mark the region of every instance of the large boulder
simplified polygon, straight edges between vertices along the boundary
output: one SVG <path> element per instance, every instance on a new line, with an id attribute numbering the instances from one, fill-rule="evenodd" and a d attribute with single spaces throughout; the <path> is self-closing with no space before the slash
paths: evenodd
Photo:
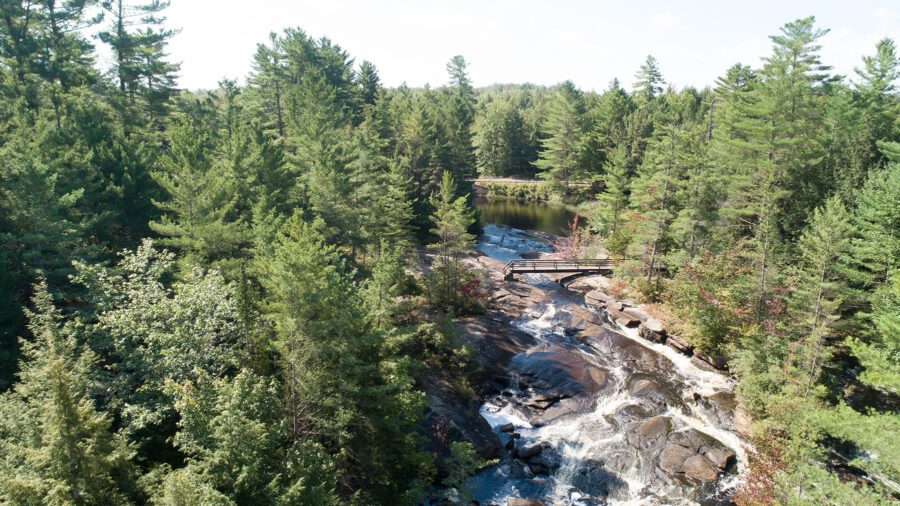
<path id="1" fill-rule="evenodd" d="M 699 368 L 711 371 L 723 371 L 727 370 L 727 360 L 722 354 L 715 354 L 695 353 L 691 359 L 692 363 Z"/>
<path id="2" fill-rule="evenodd" d="M 637 448 L 642 449 L 646 449 L 658 446 L 660 442 L 665 440 L 672 429 L 672 421 L 669 417 L 660 415 L 648 419 L 639 424 L 636 431 L 629 434 L 628 441 Z"/>
<path id="3" fill-rule="evenodd" d="M 693 347 L 688 341 L 681 337 L 673 334 L 667 333 L 666 340 L 666 344 L 671 347 L 680 352 L 686 355 L 692 355 L 693 351 Z"/>
<path id="4" fill-rule="evenodd" d="M 638 327 L 641 323 L 639 319 L 622 311 L 616 310 L 611 307 L 607 307 L 606 311 L 609 319 L 614 322 L 624 327 L 631 328 Z"/>
<path id="5" fill-rule="evenodd" d="M 693 429 L 671 433 L 666 444 L 659 455 L 658 462 L 661 469 L 670 475 L 696 482 L 707 482 L 715 480 L 727 467 L 734 460 L 734 452 L 713 438 Z"/>
<path id="6" fill-rule="evenodd" d="M 515 453 L 516 457 L 525 460 L 529 459 L 531 457 L 539 455 L 542 452 L 543 448 L 541 444 L 535 444 L 531 445 L 524 445 L 518 448 Z"/>
<path id="7" fill-rule="evenodd" d="M 666 341 L 667 337 L 666 329 L 662 323 L 662 322 L 654 318 L 648 318 L 641 322 L 639 329 L 639 333 L 643 338 L 653 342 L 662 344 Z"/>
<path id="8" fill-rule="evenodd" d="M 621 309 L 622 307 L 620 302 L 614 297 L 600 290 L 592 290 L 585 294 L 585 302 L 590 305 L 606 308 Z"/>
<path id="9" fill-rule="evenodd" d="M 685 477 L 692 480 L 704 482 L 714 481 L 720 472 L 711 462 L 707 457 L 698 454 L 691 457 L 684 461 L 682 469 Z"/>
<path id="10" fill-rule="evenodd" d="M 650 319 L 649 315 L 641 309 L 637 307 L 624 307 L 622 312 L 637 319 L 642 323 Z"/>
<path id="11" fill-rule="evenodd" d="M 669 387 L 649 379 L 638 379 L 631 384 L 629 390 L 634 397 L 641 401 L 644 406 L 648 407 L 657 412 L 665 406 L 677 406 L 680 402 L 680 397 Z"/>
<path id="12" fill-rule="evenodd" d="M 549 343 L 545 343 L 513 358 L 511 366 L 517 373 L 521 385 L 531 389 L 533 393 L 532 398 L 538 405 L 539 409 L 545 409 L 560 399 L 576 397 L 587 397 L 605 388 L 609 383 L 608 372 L 597 367 L 586 359 L 585 355 L 575 350 Z M 548 405 L 541 408 L 547 401 Z"/>

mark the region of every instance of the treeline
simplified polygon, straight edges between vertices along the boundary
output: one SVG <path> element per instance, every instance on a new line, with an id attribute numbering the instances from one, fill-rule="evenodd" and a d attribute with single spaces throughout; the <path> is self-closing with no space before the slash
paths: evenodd
<path id="1" fill-rule="evenodd" d="M 475 125 L 478 163 L 484 175 L 543 176 L 563 201 L 577 202 L 603 246 L 624 262 L 615 274 L 648 302 L 659 302 L 678 319 L 677 329 L 714 362 L 729 362 L 739 378 L 740 402 L 755 419 L 757 455 L 749 483 L 739 498 L 742 503 L 817 504 L 888 503 L 897 499 L 900 474 L 898 373 L 900 369 L 900 105 L 897 83 L 900 62 L 894 41 L 882 39 L 856 70 L 852 80 L 834 74 L 819 58 L 819 41 L 828 31 L 816 27 L 811 17 L 784 24 L 759 68 L 735 64 L 709 90 L 667 88 L 656 60 L 649 56 L 636 75 L 635 90 L 626 93 L 616 81 L 603 94 L 584 93 L 567 81 L 550 92 L 521 87 L 486 91 Z M 597 182 L 597 194 L 569 186 L 570 181 Z M 524 118 L 539 116 L 536 130 Z M 855 473 L 866 480 L 840 480 Z"/>
<path id="2" fill-rule="evenodd" d="M 810 18 L 786 24 L 760 68 L 733 66 L 712 89 L 667 89 L 655 59 L 647 58 L 631 93 L 615 82 L 603 94 L 584 93 L 568 82 L 554 88 L 503 86 L 475 91 L 460 56 L 448 63 L 449 84 L 435 89 L 383 88 L 372 63 L 356 64 L 337 44 L 290 28 L 259 45 L 246 87 L 227 81 L 206 94 L 177 90 L 177 67 L 166 54 L 165 1 L 20 0 L 0 5 L 0 360 L 0 502 L 222 504 L 255 502 L 392 504 L 419 502 L 439 473 L 458 486 L 476 460 L 464 445 L 424 449 L 422 379 L 439 369 L 465 390 L 466 359 L 444 315 L 480 309 L 479 281 L 459 260 L 472 241 L 468 183 L 474 175 L 544 177 L 563 200 L 581 199 L 592 229 L 614 255 L 626 258 L 618 275 L 649 301 L 662 301 L 700 352 L 727 357 L 740 379 L 740 399 L 756 420 L 758 456 L 741 500 L 746 503 L 887 503 L 896 498 L 900 313 L 900 158 L 896 50 L 891 40 L 882 40 L 849 82 L 819 62 L 817 41 L 823 34 Z M 428 275 L 416 275 L 416 245 L 431 244 Z M 98 66 L 97 46 L 107 47 L 111 64 Z"/>
<path id="3" fill-rule="evenodd" d="M 165 52 L 173 33 L 164 23 L 165 1 L 22 0 L 0 4 L 0 274 L 0 502 L 12 504 L 399 504 L 420 502 L 439 476 L 465 477 L 476 462 L 470 445 L 426 446 L 424 377 L 436 373 L 465 392 L 468 365 L 447 316 L 481 309 L 479 282 L 459 261 L 472 243 L 468 187 L 475 164 L 471 130 L 477 102 L 461 56 L 448 63 L 448 84 L 434 90 L 384 89 L 372 63 L 357 64 L 336 44 L 290 28 L 259 45 L 246 87 L 227 80 L 211 92 L 189 93 L 176 89 L 178 67 Z M 420 276 L 417 245 L 429 243 L 429 274 Z M 109 66 L 97 65 L 100 45 L 111 54 Z"/>

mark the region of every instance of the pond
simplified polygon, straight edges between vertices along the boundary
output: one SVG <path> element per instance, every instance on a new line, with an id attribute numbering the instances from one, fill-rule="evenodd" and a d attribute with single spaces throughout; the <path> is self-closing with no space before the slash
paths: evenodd
<path id="1" fill-rule="evenodd" d="M 479 212 L 481 225 L 503 225 L 522 230 L 534 230 L 557 235 L 568 235 L 574 214 L 566 209 L 542 203 L 521 201 L 512 199 L 492 199 L 478 196 L 475 200 L 475 206 Z"/>

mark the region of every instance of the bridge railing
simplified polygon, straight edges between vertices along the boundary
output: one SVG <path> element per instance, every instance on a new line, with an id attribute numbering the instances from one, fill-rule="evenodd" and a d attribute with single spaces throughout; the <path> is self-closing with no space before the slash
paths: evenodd
<path id="1" fill-rule="evenodd" d="M 613 267 L 614 261 L 610 259 L 516 259 L 508 262 L 504 267 L 503 272 L 504 276 L 508 276 L 515 273 L 540 272 L 577 272 L 607 269 Z"/>

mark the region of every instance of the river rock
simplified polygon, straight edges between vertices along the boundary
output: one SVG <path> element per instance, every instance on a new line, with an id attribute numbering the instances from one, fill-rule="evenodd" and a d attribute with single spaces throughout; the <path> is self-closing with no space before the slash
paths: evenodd
<path id="1" fill-rule="evenodd" d="M 526 404 L 539 409 L 545 409 L 560 400 L 574 397 L 585 398 L 607 387 L 609 381 L 607 372 L 590 362 L 585 355 L 573 349 L 550 343 L 543 343 L 527 353 L 520 354 L 513 358 L 511 366 L 518 374 L 520 385 L 529 387 L 533 393 Z"/>
<path id="2" fill-rule="evenodd" d="M 658 320 L 654 318 L 648 318 L 641 322 L 639 329 L 639 333 L 643 338 L 656 343 L 664 343 L 667 337 L 666 330 L 662 323 Z"/>
<path id="3" fill-rule="evenodd" d="M 615 309 L 621 309 L 621 306 L 615 298 L 599 290 L 593 290 L 585 294 L 585 302 L 590 305 L 606 308 L 607 307 L 612 307 Z"/>
<path id="4" fill-rule="evenodd" d="M 528 446 L 523 445 L 517 449 L 516 454 L 518 458 L 527 460 L 530 457 L 538 455 L 542 452 L 542 446 L 539 444 L 536 444 Z"/>
<path id="5" fill-rule="evenodd" d="M 686 478 L 698 481 L 706 482 L 715 480 L 720 471 L 703 455 L 694 455 L 683 462 L 683 472 Z"/>
<path id="6" fill-rule="evenodd" d="M 672 422 L 670 418 L 666 416 L 656 416 L 646 420 L 639 425 L 636 431 L 629 435 L 628 440 L 635 448 L 646 449 L 658 446 L 661 441 L 665 440 L 672 429 Z"/>
<path id="7" fill-rule="evenodd" d="M 550 469 L 546 466 L 540 463 L 533 463 L 529 462 L 527 465 L 531 472 L 537 475 L 549 475 Z"/>
<path id="8" fill-rule="evenodd" d="M 578 491 L 594 498 L 606 498 L 612 493 L 621 491 L 624 494 L 628 489 L 628 485 L 615 475 L 610 472 L 603 463 L 597 460 L 587 460 L 579 464 L 572 478 L 572 484 Z M 605 504 L 605 502 L 600 502 L 600 504 Z"/>
<path id="9" fill-rule="evenodd" d="M 699 368 L 710 371 L 722 371 L 727 369 L 727 360 L 723 355 L 717 354 L 713 354 L 695 353 L 691 359 L 692 363 Z"/>
<path id="10" fill-rule="evenodd" d="M 734 452 L 713 438 L 693 429 L 689 429 L 679 432 L 671 433 L 668 442 L 660 453 L 658 461 L 661 469 L 673 476 L 679 476 L 695 482 L 707 482 L 715 480 L 726 468 L 734 458 Z"/>
<path id="11" fill-rule="evenodd" d="M 645 312 L 637 307 L 625 307 L 622 312 L 637 319 L 642 323 L 650 319 L 650 316 Z"/>
<path id="12" fill-rule="evenodd" d="M 543 501 L 535 499 L 513 498 L 509 498 L 507 501 L 507 506 L 547 506 Z"/>
<path id="13" fill-rule="evenodd" d="M 509 462 L 510 475 L 516 478 L 523 479 L 529 478 L 533 475 L 524 463 L 518 460 L 513 460 Z"/>
<path id="14" fill-rule="evenodd" d="M 516 426 L 512 423 L 507 423 L 500 426 L 499 425 L 499 430 L 502 432 L 510 432 L 514 431 L 515 427 Z"/>
<path id="15" fill-rule="evenodd" d="M 683 338 L 679 336 L 672 334 L 667 333 L 666 340 L 666 344 L 671 347 L 680 352 L 686 355 L 692 355 L 693 351 L 693 347 Z"/>
<path id="16" fill-rule="evenodd" d="M 641 438 L 659 438 L 667 435 L 672 430 L 672 423 L 671 418 L 659 415 L 651 418 L 643 422 L 639 427 L 638 433 Z"/>
<path id="17" fill-rule="evenodd" d="M 606 307 L 607 314 L 610 320 L 615 322 L 624 327 L 631 328 L 637 327 L 640 323 L 640 320 L 628 314 L 610 307 Z"/>

